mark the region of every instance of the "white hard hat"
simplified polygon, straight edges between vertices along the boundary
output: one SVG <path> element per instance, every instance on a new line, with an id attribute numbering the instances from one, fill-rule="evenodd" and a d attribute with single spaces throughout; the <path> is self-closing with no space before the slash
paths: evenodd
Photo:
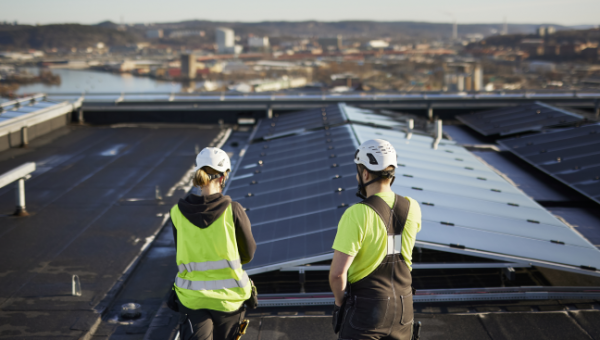
<path id="1" fill-rule="evenodd" d="M 369 170 L 375 172 L 379 172 L 384 170 L 390 166 L 397 167 L 397 156 L 394 147 L 387 141 L 380 139 L 374 139 L 365 141 L 361 144 L 355 154 L 354 161 L 357 164 L 362 164 Z"/>
<path id="2" fill-rule="evenodd" d="M 212 147 L 206 147 L 197 155 L 196 160 L 196 166 L 194 171 L 197 171 L 203 167 L 207 166 L 221 173 L 225 173 L 226 171 L 231 170 L 231 164 L 230 159 L 226 152 L 218 148 Z"/>

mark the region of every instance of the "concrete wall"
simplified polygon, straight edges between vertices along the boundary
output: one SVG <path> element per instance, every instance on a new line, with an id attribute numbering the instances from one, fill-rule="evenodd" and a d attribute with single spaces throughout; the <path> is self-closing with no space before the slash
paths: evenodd
<path id="1" fill-rule="evenodd" d="M 36 138 L 58 129 L 70 123 L 71 119 L 71 113 L 67 113 L 46 121 L 29 127 L 27 133 L 28 141 L 30 142 Z M 23 146 L 22 131 L 16 131 L 0 137 L 0 152 L 12 148 Z"/>

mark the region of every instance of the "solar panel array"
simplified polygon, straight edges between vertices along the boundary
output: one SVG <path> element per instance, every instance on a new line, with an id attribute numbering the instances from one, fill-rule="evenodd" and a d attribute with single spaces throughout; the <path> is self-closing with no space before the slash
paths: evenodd
<path id="1" fill-rule="evenodd" d="M 28 102 L 22 103 L 17 104 L 19 105 L 9 105 L 5 102 L 0 111 L 0 123 L 7 121 L 13 118 L 19 117 L 27 114 L 43 110 L 61 103 L 59 102 L 48 100 L 39 98 L 39 99 Z"/>
<path id="2" fill-rule="evenodd" d="M 338 125 L 345 122 L 345 117 L 343 117 L 338 105 L 332 105 L 326 107 L 298 112 L 289 114 L 277 115 L 270 119 L 264 119 L 259 122 L 254 138 L 262 138 L 269 139 L 284 135 L 297 133 L 305 131 Z"/>
<path id="3" fill-rule="evenodd" d="M 348 206 L 360 201 L 355 195 L 357 187 L 353 155 L 359 143 L 369 139 L 380 138 L 388 140 L 396 149 L 399 161 L 393 190 L 399 195 L 412 197 L 420 203 L 423 216 L 422 230 L 417 236 L 417 242 L 420 247 L 506 261 L 528 263 L 600 275 L 600 251 L 586 240 L 512 185 L 466 149 L 451 141 L 443 140 L 437 149 L 432 148 L 433 137 L 414 134 L 409 140 L 405 132 L 356 124 L 346 124 L 284 137 L 251 143 L 235 171 L 226 193 L 246 207 L 258 246 L 254 261 L 243 267 L 251 274 L 276 270 L 285 267 L 316 262 L 331 258 L 333 253 L 331 249 L 340 217 Z M 342 104 L 339 112 L 344 120 L 349 108 Z"/>
<path id="4" fill-rule="evenodd" d="M 526 136 L 519 138 L 502 140 L 498 142 L 519 157 L 583 194 L 600 203 L 600 124 L 595 124 L 575 128 Z"/>
<path id="5" fill-rule="evenodd" d="M 521 105 L 514 107 L 497 109 L 469 114 L 456 116 L 459 120 L 467 125 L 481 134 L 486 136 L 497 135 L 507 135 L 531 131 L 538 131 L 543 128 L 568 124 L 575 123 L 582 120 L 582 117 L 562 109 L 539 102 L 535 102 L 537 103 Z"/>

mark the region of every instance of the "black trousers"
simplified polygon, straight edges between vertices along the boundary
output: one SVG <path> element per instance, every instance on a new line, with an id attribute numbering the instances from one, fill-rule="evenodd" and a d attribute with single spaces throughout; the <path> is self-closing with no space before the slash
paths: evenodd
<path id="1" fill-rule="evenodd" d="M 377 326 L 376 318 L 379 321 L 386 319 L 385 315 L 386 313 L 379 310 L 370 308 L 364 309 L 357 306 L 347 306 L 344 313 L 343 320 L 340 331 L 338 334 L 338 340 L 412 340 L 413 321 L 408 322 L 403 325 L 398 319 L 402 320 L 402 315 L 403 311 L 401 309 L 395 312 L 393 310 L 388 312 L 395 316 L 392 324 L 382 328 Z"/>
<path id="2" fill-rule="evenodd" d="M 238 334 L 239 328 L 239 324 L 243 321 L 245 314 L 245 309 L 243 305 L 238 311 L 230 312 L 223 312 L 205 309 L 195 310 L 188 309 L 180 305 L 184 308 L 180 308 L 180 339 L 183 340 L 228 340 L 233 339 Z"/>

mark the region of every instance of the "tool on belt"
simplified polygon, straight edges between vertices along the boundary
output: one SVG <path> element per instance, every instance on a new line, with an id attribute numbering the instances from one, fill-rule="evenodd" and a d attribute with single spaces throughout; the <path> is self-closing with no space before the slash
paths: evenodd
<path id="1" fill-rule="evenodd" d="M 420 335 L 421 327 L 422 325 L 420 321 L 413 324 L 413 329 L 412 340 L 418 340 L 420 339 Z"/>
<path id="2" fill-rule="evenodd" d="M 249 324 L 249 320 L 248 319 L 244 319 L 242 323 L 239 326 L 239 330 L 235 338 L 235 340 L 239 340 L 242 336 L 242 335 L 246 334 L 247 329 Z"/>

